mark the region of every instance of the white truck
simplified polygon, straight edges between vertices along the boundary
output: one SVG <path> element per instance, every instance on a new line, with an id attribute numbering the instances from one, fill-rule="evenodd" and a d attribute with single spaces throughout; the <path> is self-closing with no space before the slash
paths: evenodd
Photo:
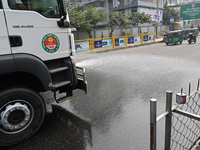
<path id="1" fill-rule="evenodd" d="M 25 140 L 32 136 L 38 129 L 42 123 L 45 116 L 45 102 L 40 94 L 49 91 L 53 91 L 56 102 L 61 102 L 72 96 L 72 91 L 76 89 L 84 90 L 87 94 L 87 82 L 85 78 L 85 73 L 84 68 L 77 68 L 71 57 L 75 53 L 74 40 L 73 35 L 71 32 L 68 15 L 66 11 L 64 0 L 0 0 L 0 146 L 8 146 L 16 144 Z"/>

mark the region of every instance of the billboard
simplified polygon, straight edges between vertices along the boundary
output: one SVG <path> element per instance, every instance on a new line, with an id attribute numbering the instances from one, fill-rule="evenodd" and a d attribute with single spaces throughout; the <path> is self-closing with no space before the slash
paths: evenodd
<path id="1" fill-rule="evenodd" d="M 157 10 L 155 9 L 141 8 L 139 6 L 137 12 L 145 12 L 143 13 L 151 15 L 151 20 L 154 21 L 155 21 L 159 23 L 161 20 L 162 22 L 162 10 L 159 10 L 159 15 L 157 18 Z"/>
<path id="2" fill-rule="evenodd" d="M 125 45 L 125 39 L 123 38 L 119 38 L 121 39 L 115 39 L 115 46 L 120 46 Z"/>
<path id="3" fill-rule="evenodd" d="M 78 43 L 75 43 L 75 51 L 78 51 L 89 50 L 89 42 L 82 42 Z"/>
<path id="4" fill-rule="evenodd" d="M 105 47 L 112 46 L 112 42 L 110 38 L 109 40 L 102 40 L 102 47 Z"/>
<path id="5" fill-rule="evenodd" d="M 200 19 L 200 3 L 192 3 L 194 4 L 189 4 L 181 5 L 180 8 L 180 18 L 181 22 L 183 20 L 187 20 Z"/>

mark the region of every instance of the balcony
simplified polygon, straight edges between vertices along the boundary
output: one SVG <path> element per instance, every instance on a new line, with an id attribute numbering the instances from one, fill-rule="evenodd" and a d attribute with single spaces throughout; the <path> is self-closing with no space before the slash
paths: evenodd
<path id="1" fill-rule="evenodd" d="M 134 1 L 131 1 L 131 5 L 137 5 L 138 4 L 138 0 Z"/>

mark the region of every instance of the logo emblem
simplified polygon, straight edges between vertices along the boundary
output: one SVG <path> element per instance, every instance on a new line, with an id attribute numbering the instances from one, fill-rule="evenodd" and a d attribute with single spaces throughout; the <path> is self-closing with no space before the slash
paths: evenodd
<path id="1" fill-rule="evenodd" d="M 49 33 L 50 34 L 47 34 L 43 37 L 42 42 L 42 46 L 45 51 L 49 53 L 53 53 L 57 51 L 58 50 L 60 46 L 60 42 L 57 36 L 53 34 Z"/>

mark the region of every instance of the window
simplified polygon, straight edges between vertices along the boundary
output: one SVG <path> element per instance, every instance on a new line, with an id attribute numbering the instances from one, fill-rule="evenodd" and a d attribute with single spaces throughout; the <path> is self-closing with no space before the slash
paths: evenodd
<path id="1" fill-rule="evenodd" d="M 172 38 L 177 37 L 177 33 L 176 32 L 174 33 L 167 34 L 168 39 L 169 38 Z"/>
<path id="2" fill-rule="evenodd" d="M 59 18 L 61 17 L 60 12 L 60 7 L 57 1 L 58 0 L 8 0 L 9 7 L 12 9 L 17 10 L 26 10 L 35 11 L 48 18 Z"/>
<path id="3" fill-rule="evenodd" d="M 0 1 L 0 9 L 2 9 L 2 4 L 1 0 Z"/>

